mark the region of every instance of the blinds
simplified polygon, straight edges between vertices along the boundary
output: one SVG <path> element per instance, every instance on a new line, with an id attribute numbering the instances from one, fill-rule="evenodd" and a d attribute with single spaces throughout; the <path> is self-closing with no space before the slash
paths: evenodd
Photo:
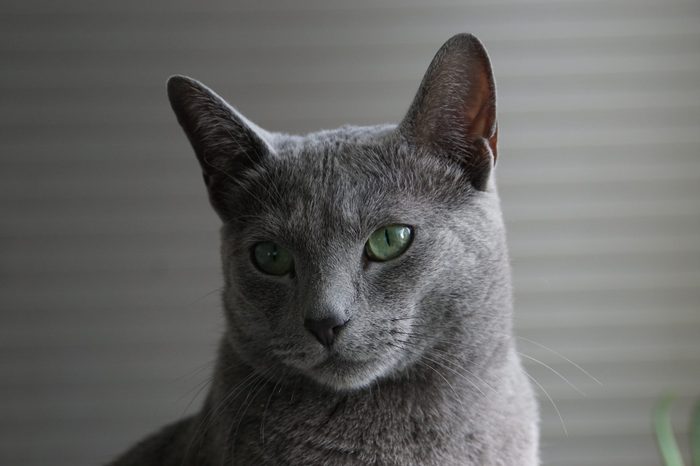
<path id="1" fill-rule="evenodd" d="M 490 50 L 498 83 L 501 149 L 497 170 L 513 260 L 520 350 L 554 369 L 587 394 L 581 395 L 545 366 L 526 358 L 527 367 L 557 404 L 569 435 L 546 397 L 541 394 L 544 464 L 575 466 L 649 466 L 658 464 L 650 426 L 650 407 L 662 391 L 672 390 L 678 397 L 674 416 L 678 433 L 686 432 L 689 406 L 700 390 L 700 5 L 692 0 L 380 1 L 238 2 L 113 2 L 4 1 L 0 19 L 0 340 L 0 464 L 88 466 L 103 463 L 151 430 L 198 407 L 198 386 L 209 376 L 222 323 L 217 290 L 222 284 L 218 260 L 217 218 L 209 209 L 196 162 L 168 107 L 163 83 L 169 74 L 184 73 L 207 82 L 258 124 L 273 130 L 304 132 L 346 123 L 371 124 L 397 120 L 403 115 L 434 52 L 453 33 L 475 32 Z M 542 344 L 574 360 L 602 382 L 598 384 Z"/>

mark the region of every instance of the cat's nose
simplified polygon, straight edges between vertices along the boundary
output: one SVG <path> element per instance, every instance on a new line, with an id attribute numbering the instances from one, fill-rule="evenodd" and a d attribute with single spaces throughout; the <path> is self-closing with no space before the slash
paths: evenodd
<path id="1" fill-rule="evenodd" d="M 313 319 L 309 318 L 305 319 L 304 324 L 305 328 L 316 337 L 319 342 L 326 347 L 330 347 L 333 343 L 336 337 L 343 327 L 347 324 L 348 320 L 338 315 L 331 315 L 333 316 L 321 319 Z"/>

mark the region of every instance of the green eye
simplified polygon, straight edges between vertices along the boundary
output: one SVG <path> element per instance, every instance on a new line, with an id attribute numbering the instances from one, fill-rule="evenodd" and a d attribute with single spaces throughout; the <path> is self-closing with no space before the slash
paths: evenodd
<path id="1" fill-rule="evenodd" d="M 286 249 L 281 247 L 275 243 L 271 242 L 260 242 L 255 245 L 252 250 L 252 260 L 259 270 L 267 274 L 279 276 L 285 275 L 292 271 L 293 265 L 293 261 L 291 253 Z"/>
<path id="2" fill-rule="evenodd" d="M 365 250 L 367 255 L 370 260 L 384 262 L 396 258 L 405 252 L 410 245 L 413 238 L 413 231 L 411 227 L 406 225 L 388 225 L 377 230 L 371 234 L 365 246 Z"/>

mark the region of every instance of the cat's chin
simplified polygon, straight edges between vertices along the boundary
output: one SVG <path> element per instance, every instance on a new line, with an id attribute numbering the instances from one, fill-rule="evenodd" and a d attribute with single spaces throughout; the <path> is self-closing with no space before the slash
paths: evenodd
<path id="1" fill-rule="evenodd" d="M 369 386 L 378 379 L 381 378 L 391 371 L 393 365 L 386 359 L 380 359 L 364 361 L 357 361 L 336 357 L 329 357 L 319 364 L 304 371 L 306 375 L 318 383 L 336 391 L 353 391 L 360 390 Z"/>

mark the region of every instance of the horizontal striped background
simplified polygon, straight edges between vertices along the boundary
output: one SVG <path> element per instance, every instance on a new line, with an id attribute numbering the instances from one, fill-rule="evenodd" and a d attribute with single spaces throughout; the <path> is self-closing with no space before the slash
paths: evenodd
<path id="1" fill-rule="evenodd" d="M 545 395 L 541 392 L 544 464 L 574 466 L 649 466 L 659 464 L 650 429 L 650 409 L 659 395 L 669 389 L 679 397 L 673 414 L 678 432 L 685 436 L 690 405 L 700 392 L 700 7 L 692 0 L 457 0 L 255 1 L 92 1 L 3 0 L 0 12 L 0 424 L 0 465 L 99 465 L 154 428 L 195 409 L 202 398 L 197 386 L 208 377 L 222 323 L 217 291 L 221 284 L 217 248 L 217 219 L 208 206 L 197 164 L 168 107 L 163 84 L 170 73 L 190 74 L 209 84 L 255 121 L 272 130 L 303 132 L 347 123 L 370 124 L 397 120 L 403 115 L 434 52 L 452 34 L 469 30 L 481 38 L 490 50 L 499 86 L 500 154 L 498 173 L 514 267 L 520 349 L 565 376 L 587 396 L 581 395 L 543 365 L 526 358 L 527 368 L 557 404 L 569 435 Z M 563 354 L 600 379 L 600 386 L 540 343 Z"/>

